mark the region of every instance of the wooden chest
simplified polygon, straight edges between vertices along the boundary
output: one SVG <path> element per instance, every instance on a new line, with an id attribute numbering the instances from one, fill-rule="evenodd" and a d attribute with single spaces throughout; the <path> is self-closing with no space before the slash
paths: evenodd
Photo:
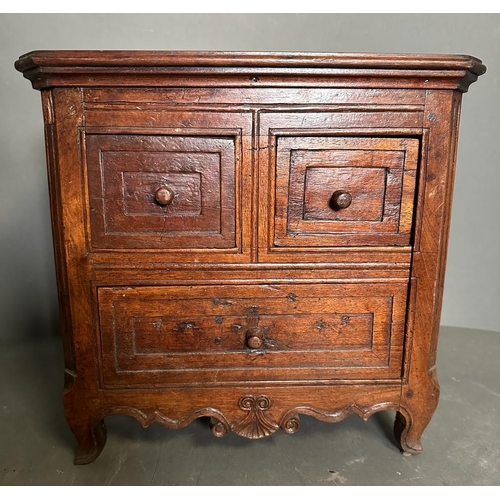
<path id="1" fill-rule="evenodd" d="M 222 436 L 230 431 L 249 438 L 265 437 L 279 430 L 296 433 L 303 413 L 332 423 L 354 413 L 365 419 L 380 410 L 396 410 L 395 433 L 404 453 L 420 453 L 422 434 L 436 408 L 439 394 L 435 363 L 462 93 L 486 70 L 479 60 L 468 56 L 355 54 L 81 51 L 40 51 L 23 55 L 15 65 L 42 93 L 54 242 L 66 368 L 64 404 L 68 422 L 78 442 L 77 464 L 91 463 L 101 452 L 106 436 L 103 418 L 112 414 L 130 414 L 145 426 L 155 422 L 177 429 L 200 417 L 209 417 L 213 435 Z"/>

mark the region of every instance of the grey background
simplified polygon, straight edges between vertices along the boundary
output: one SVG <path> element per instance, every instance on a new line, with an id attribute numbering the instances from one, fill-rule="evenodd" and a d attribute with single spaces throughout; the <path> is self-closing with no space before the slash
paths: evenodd
<path id="1" fill-rule="evenodd" d="M 12 65 L 22 53 L 37 49 L 198 49 L 203 50 L 420 52 L 472 54 L 483 60 L 489 69 L 464 97 L 450 242 L 442 319 L 444 325 L 500 331 L 500 196 L 500 172 L 498 161 L 500 154 L 500 98 L 500 15 L 360 14 L 281 14 L 275 15 L 253 14 L 60 15 L 4 14 L 0 18 L 0 340 L 53 335 L 57 330 L 57 303 L 49 213 L 40 96 Z"/>

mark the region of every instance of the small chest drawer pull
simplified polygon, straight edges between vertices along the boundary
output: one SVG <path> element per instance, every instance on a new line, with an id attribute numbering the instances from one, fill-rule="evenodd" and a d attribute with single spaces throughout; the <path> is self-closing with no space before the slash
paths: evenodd
<path id="1" fill-rule="evenodd" d="M 346 191 L 342 190 L 338 190 L 333 193 L 331 200 L 331 204 L 332 208 L 336 210 L 348 208 L 352 202 L 352 197 L 350 193 Z"/>
<path id="2" fill-rule="evenodd" d="M 259 320 L 258 309 L 256 306 L 252 306 L 247 317 L 246 344 L 251 349 L 258 349 L 262 347 L 263 339 L 263 334 L 262 330 L 259 326 Z"/>
<path id="3" fill-rule="evenodd" d="M 262 335 L 262 331 L 258 327 L 256 328 L 247 330 L 246 342 L 248 347 L 251 349 L 258 349 L 262 347 L 262 341 L 263 343 Z"/>
<path id="4" fill-rule="evenodd" d="M 174 191 L 170 187 L 166 186 L 162 186 L 156 190 L 155 195 L 155 200 L 158 205 L 163 206 L 168 206 L 173 202 L 174 198 Z"/>

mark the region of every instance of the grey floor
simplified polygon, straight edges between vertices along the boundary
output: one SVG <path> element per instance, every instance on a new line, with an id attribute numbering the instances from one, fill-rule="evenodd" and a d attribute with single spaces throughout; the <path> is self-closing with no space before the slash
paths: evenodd
<path id="1" fill-rule="evenodd" d="M 392 434 L 393 412 L 377 413 L 366 423 L 354 415 L 337 424 L 328 424 L 302 417 L 301 429 L 297 434 L 287 435 L 280 431 L 267 439 L 251 441 L 231 434 L 220 440 L 212 436 L 206 420 L 201 419 L 178 431 L 168 430 L 156 424 L 144 430 L 133 418 L 118 416 L 107 419 L 108 442 L 100 457 L 90 466 L 73 466 L 74 440 L 65 422 L 60 396 L 62 383 L 62 356 L 59 338 L 39 342 L 0 344 L 0 485 L 332 485 L 500 485 L 500 333 L 450 328 L 441 331 L 438 361 L 438 372 L 442 390 L 440 404 L 423 438 L 424 453 L 415 457 L 405 457 L 397 450 Z"/>

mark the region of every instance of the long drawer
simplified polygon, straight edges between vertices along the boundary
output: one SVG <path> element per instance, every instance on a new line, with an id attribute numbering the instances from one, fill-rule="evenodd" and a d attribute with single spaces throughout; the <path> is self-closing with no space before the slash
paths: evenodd
<path id="1" fill-rule="evenodd" d="M 128 386 L 205 383 L 219 384 L 251 381 L 338 380 L 400 378 L 401 370 L 407 288 L 407 281 L 392 280 L 385 282 L 342 283 L 337 284 L 168 286 L 123 288 L 103 287 L 98 289 L 102 385 L 107 386 Z"/>

